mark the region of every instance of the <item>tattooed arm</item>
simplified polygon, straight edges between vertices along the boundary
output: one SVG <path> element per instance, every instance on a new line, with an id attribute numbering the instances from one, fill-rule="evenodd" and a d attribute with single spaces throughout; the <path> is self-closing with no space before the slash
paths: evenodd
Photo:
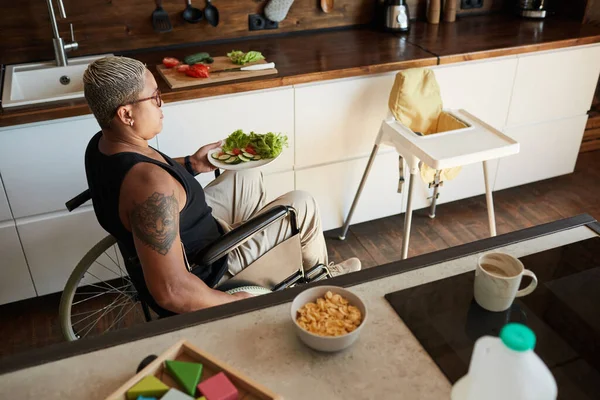
<path id="1" fill-rule="evenodd" d="M 161 168 L 153 164 L 141 163 L 133 167 L 126 176 L 121 188 L 120 201 L 120 216 L 125 226 L 133 233 L 136 250 L 142 266 L 147 287 L 158 304 L 165 309 L 178 313 L 188 312 L 229 302 L 248 297 L 246 294 L 232 296 L 210 288 L 201 280 L 186 269 L 179 233 L 179 213 L 185 203 L 185 191 L 177 181 Z"/>

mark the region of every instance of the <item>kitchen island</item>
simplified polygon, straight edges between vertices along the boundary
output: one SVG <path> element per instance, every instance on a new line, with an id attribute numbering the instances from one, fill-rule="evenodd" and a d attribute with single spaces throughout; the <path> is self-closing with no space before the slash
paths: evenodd
<path id="1" fill-rule="evenodd" d="M 332 279 L 324 283 L 347 287 L 365 301 L 369 316 L 360 338 L 351 348 L 336 354 L 317 353 L 304 346 L 295 336 L 289 310 L 291 301 L 302 288 L 295 288 L 206 310 L 153 322 L 96 338 L 61 344 L 0 360 L 0 397 L 26 399 L 69 399 L 86 393 L 86 398 L 102 399 L 132 377 L 139 362 L 148 354 L 159 354 L 181 339 L 186 339 L 201 349 L 230 364 L 287 399 L 448 399 L 451 385 L 384 298 L 385 294 L 420 285 L 473 270 L 480 255 L 493 249 L 520 257 L 600 235 L 600 225 L 591 217 L 582 215 L 571 218 L 463 245 Z"/>

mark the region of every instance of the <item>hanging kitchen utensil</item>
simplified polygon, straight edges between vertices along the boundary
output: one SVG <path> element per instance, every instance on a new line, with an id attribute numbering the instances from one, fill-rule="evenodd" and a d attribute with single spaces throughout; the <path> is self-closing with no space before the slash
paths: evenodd
<path id="1" fill-rule="evenodd" d="M 288 13 L 290 8 L 294 2 L 294 0 L 269 0 L 264 9 L 264 14 L 270 21 L 279 22 L 283 21 L 286 17 Z"/>
<path id="2" fill-rule="evenodd" d="M 155 0 L 156 5 L 157 7 L 151 16 L 153 27 L 155 31 L 160 33 L 169 32 L 172 30 L 172 26 L 169 17 L 168 13 L 162 8 L 162 0 Z"/>
<path id="3" fill-rule="evenodd" d="M 191 0 L 186 0 L 187 5 L 183 12 L 182 11 L 182 16 L 185 21 L 189 23 L 196 23 L 202 20 L 204 15 L 203 11 L 197 8 L 192 7 L 191 2 Z"/>
<path id="4" fill-rule="evenodd" d="M 213 5 L 212 4 L 210 0 L 206 0 L 206 6 L 204 12 L 206 20 L 213 26 L 216 27 L 219 23 L 219 13 L 217 8 Z"/>
<path id="5" fill-rule="evenodd" d="M 334 6 L 334 0 L 321 0 L 320 4 L 323 12 L 328 13 L 333 10 Z"/>

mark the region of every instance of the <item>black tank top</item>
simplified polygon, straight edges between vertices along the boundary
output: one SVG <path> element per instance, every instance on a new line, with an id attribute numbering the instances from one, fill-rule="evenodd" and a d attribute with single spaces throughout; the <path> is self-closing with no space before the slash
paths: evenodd
<path id="1" fill-rule="evenodd" d="M 222 230 L 212 215 L 212 209 L 207 205 L 204 192 L 198 181 L 181 165 L 156 149 L 168 164 L 153 159 L 135 152 L 125 152 L 109 155 L 102 154 L 98 147 L 102 132 L 98 132 L 90 141 L 86 150 L 85 159 L 86 174 L 95 213 L 100 224 L 104 229 L 116 238 L 122 251 L 129 256 L 136 254 L 132 233 L 123 226 L 119 214 L 119 198 L 121 185 L 126 175 L 133 166 L 141 162 L 151 163 L 164 169 L 180 183 L 185 190 L 187 198 L 186 204 L 180 213 L 180 236 L 189 262 L 193 265 L 197 255 L 207 245 L 219 238 L 222 234 Z M 210 287 L 215 286 L 225 272 L 225 257 L 209 266 L 194 265 L 191 271 Z M 147 292 L 141 268 L 138 263 L 139 270 L 128 271 L 139 292 Z M 144 297 L 150 293 L 139 293 Z M 179 246 L 175 242 L 172 246 Z M 143 288 L 137 287 L 143 284 Z"/>

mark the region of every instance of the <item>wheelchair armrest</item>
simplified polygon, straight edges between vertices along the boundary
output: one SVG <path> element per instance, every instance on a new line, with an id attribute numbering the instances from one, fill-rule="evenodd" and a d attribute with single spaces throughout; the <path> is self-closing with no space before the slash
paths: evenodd
<path id="1" fill-rule="evenodd" d="M 291 215 L 290 226 L 291 224 L 292 235 L 298 234 L 296 210 L 292 207 L 280 205 L 273 208 L 249 220 L 236 228 L 225 234 L 220 238 L 203 249 L 200 254 L 194 261 L 196 263 L 200 265 L 210 265 L 224 256 L 250 239 L 253 235 L 262 231 L 272 224 L 284 218 L 289 214 Z"/>
<path id="2" fill-rule="evenodd" d="M 86 202 L 91 199 L 91 194 L 89 189 L 87 189 L 81 193 L 68 201 L 65 204 L 68 211 L 70 212 L 82 205 Z"/>

